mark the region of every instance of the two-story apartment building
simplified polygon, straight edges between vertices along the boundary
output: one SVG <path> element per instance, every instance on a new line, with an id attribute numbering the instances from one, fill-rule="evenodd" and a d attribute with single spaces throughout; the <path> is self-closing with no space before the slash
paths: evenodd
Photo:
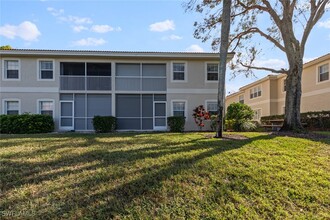
<path id="1" fill-rule="evenodd" d="M 66 130 L 89 131 L 93 130 L 92 120 L 95 115 L 111 115 L 117 117 L 117 130 L 167 130 L 166 117 L 174 115 L 181 115 L 186 117 L 186 130 L 196 130 L 197 128 L 192 117 L 192 110 L 197 106 L 203 104 L 209 111 L 216 110 L 216 105 L 219 57 L 217 53 L 159 52 L 133 52 L 89 51 L 47 50 L 28 50 L 15 49 L 13 50 L 0 50 L 1 68 L 0 95 L 0 108 L 2 114 L 14 114 L 31 113 L 48 114 L 53 116 L 58 131 Z M 232 58 L 233 54 L 228 54 L 228 61 Z"/>
<path id="2" fill-rule="evenodd" d="M 238 92 L 231 94 L 226 97 L 226 106 L 227 106 L 234 102 L 240 102 L 248 105 L 255 111 L 255 120 L 260 120 L 260 117 L 264 116 L 284 114 L 286 89 L 286 82 L 285 84 L 286 74 L 281 74 L 279 75 L 269 75 L 257 81 L 240 88 Z M 301 112 L 320 111 L 330 110 L 330 81 L 329 77 L 330 55 L 328 54 L 311 61 L 303 64 L 302 83 Z"/>

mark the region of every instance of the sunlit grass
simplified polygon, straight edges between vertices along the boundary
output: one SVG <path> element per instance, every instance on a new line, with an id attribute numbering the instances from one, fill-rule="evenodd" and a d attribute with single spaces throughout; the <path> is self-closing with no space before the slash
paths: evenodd
<path id="1" fill-rule="evenodd" d="M 0 218 L 11 219 L 15 218 L 50 219 L 156 219 L 261 219 L 330 219 L 330 138 L 316 140 L 288 137 L 279 137 L 261 133 L 242 133 L 249 139 L 245 140 L 224 140 L 212 139 L 208 133 L 173 134 L 169 133 L 119 133 L 114 134 L 61 134 L 39 135 L 2 135 L 0 143 Z"/>

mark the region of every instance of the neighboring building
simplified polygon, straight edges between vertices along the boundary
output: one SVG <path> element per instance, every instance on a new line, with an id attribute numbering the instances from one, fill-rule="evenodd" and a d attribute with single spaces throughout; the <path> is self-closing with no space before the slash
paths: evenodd
<path id="1" fill-rule="evenodd" d="M 226 106 L 227 106 L 234 102 L 239 102 L 247 104 L 254 110 L 255 114 L 254 120 L 260 120 L 260 117 L 264 116 L 284 114 L 285 102 L 286 86 L 285 82 L 286 76 L 284 73 L 279 75 L 269 75 L 257 81 L 240 88 L 238 92 L 231 94 L 226 97 Z M 330 110 L 330 81 L 329 76 L 330 54 L 318 58 L 303 65 L 302 82 L 301 112 Z"/>
<path id="2" fill-rule="evenodd" d="M 192 117 L 193 109 L 197 106 L 203 104 L 210 111 L 214 111 L 216 107 L 219 55 L 215 53 L 156 52 L 126 52 L 90 51 L 39 50 L 0 50 L 1 68 L 2 74 L 0 84 L 0 108 L 3 114 L 39 113 L 52 115 L 56 125 L 56 130 L 73 130 L 84 131 L 93 130 L 92 120 L 95 115 L 111 115 L 117 117 L 118 130 L 163 130 L 167 129 L 166 117 L 174 115 L 181 115 L 186 117 L 186 130 L 196 130 L 197 128 Z M 228 54 L 228 61 L 232 58 L 233 54 Z"/>

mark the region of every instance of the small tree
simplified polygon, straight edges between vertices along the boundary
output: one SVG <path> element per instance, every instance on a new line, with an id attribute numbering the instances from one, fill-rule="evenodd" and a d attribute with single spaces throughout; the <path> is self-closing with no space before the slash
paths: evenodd
<path id="1" fill-rule="evenodd" d="M 205 109 L 203 105 L 200 105 L 194 109 L 193 112 L 194 112 L 193 115 L 192 115 L 195 121 L 195 122 L 199 128 L 201 131 L 202 129 L 205 125 L 204 121 L 210 119 L 210 115 L 209 114 Z"/>
<path id="2" fill-rule="evenodd" d="M 248 105 L 240 103 L 233 103 L 229 105 L 227 109 L 226 119 L 229 120 L 234 120 L 233 127 L 234 130 L 236 131 L 240 131 L 242 126 L 244 123 L 249 121 L 253 119 L 254 114 L 253 110 Z"/>

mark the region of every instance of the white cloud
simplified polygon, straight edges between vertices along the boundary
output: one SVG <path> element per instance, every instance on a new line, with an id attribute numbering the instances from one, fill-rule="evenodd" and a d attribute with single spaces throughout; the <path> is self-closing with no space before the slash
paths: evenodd
<path id="1" fill-rule="evenodd" d="M 41 34 L 36 25 L 33 23 L 29 21 L 25 21 L 20 24 L 16 26 L 14 25 L 5 25 L 0 27 L 0 35 L 1 35 L 10 39 L 15 39 L 15 37 L 17 37 L 21 38 L 26 41 L 36 41 Z"/>
<path id="2" fill-rule="evenodd" d="M 167 36 L 162 37 L 162 40 L 180 40 L 184 38 L 177 35 L 171 34 L 173 35 Z"/>
<path id="3" fill-rule="evenodd" d="M 83 39 L 76 41 L 73 42 L 73 46 L 98 46 L 103 45 L 108 42 L 101 38 L 100 39 L 92 38 L 86 38 L 84 39 Z"/>
<path id="4" fill-rule="evenodd" d="M 150 25 L 149 26 L 149 30 L 152 31 L 158 32 L 162 32 L 170 30 L 175 30 L 175 25 L 173 20 L 168 20 L 168 19 L 166 20 L 161 22 L 157 22 Z"/>
<path id="5" fill-rule="evenodd" d="M 259 67 L 265 67 L 269 68 L 278 69 L 286 68 L 287 66 L 286 62 L 282 60 L 278 59 L 269 59 L 267 60 L 255 60 L 253 64 L 254 66 Z"/>
<path id="6" fill-rule="evenodd" d="M 319 27 L 322 27 L 330 29 L 330 18 L 325 21 L 321 22 L 318 23 Z"/>
<path id="7" fill-rule="evenodd" d="M 73 26 L 73 31 L 76 32 L 80 32 L 84 30 L 88 30 L 88 28 L 82 25 L 77 25 L 79 26 Z"/>
<path id="8" fill-rule="evenodd" d="M 77 24 L 89 24 L 93 23 L 91 18 L 87 17 L 81 17 L 69 15 L 70 16 L 63 16 L 59 17 L 60 20 L 66 22 Z"/>
<path id="9" fill-rule="evenodd" d="M 108 25 L 94 25 L 91 27 L 91 31 L 98 33 L 106 33 L 114 30 L 114 28 Z"/>
<path id="10" fill-rule="evenodd" d="M 56 17 L 59 16 L 64 13 L 64 10 L 62 9 L 57 10 L 57 9 L 50 7 L 48 7 L 47 10 L 48 11 L 54 16 Z"/>
<path id="11" fill-rule="evenodd" d="M 186 52 L 204 52 L 203 48 L 202 48 L 198 45 L 196 44 L 194 44 L 192 45 L 187 48 L 186 47 Z"/>

